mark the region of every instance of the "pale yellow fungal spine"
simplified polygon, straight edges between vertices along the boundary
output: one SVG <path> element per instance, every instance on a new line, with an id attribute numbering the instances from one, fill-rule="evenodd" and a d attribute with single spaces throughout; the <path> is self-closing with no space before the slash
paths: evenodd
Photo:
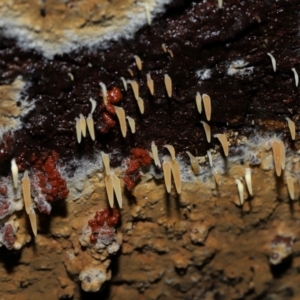
<path id="1" fill-rule="evenodd" d="M 32 231 L 35 237 L 37 234 L 37 221 L 36 214 L 33 208 L 31 208 L 29 214 L 28 214 L 32 230 Z"/>
<path id="2" fill-rule="evenodd" d="M 288 125 L 290 132 L 292 140 L 295 140 L 296 132 L 295 124 L 290 118 L 286 117 L 286 119 L 288 123 Z"/>
<path id="3" fill-rule="evenodd" d="M 135 99 L 138 100 L 139 98 L 139 88 L 138 83 L 134 80 L 128 80 L 127 82 L 131 85 L 134 95 Z"/>
<path id="4" fill-rule="evenodd" d="M 172 59 L 173 57 L 174 59 L 174 55 L 172 50 L 168 49 L 167 50 L 167 51 Z"/>
<path id="5" fill-rule="evenodd" d="M 202 124 L 204 128 L 206 136 L 207 142 L 210 143 L 211 141 L 211 131 L 210 127 L 206 122 L 202 121 L 200 121 Z"/>
<path id="6" fill-rule="evenodd" d="M 285 168 L 285 150 L 283 142 L 277 139 L 274 139 L 272 143 L 273 155 L 274 162 L 275 166 L 276 175 L 279 177 L 281 175 L 281 171 Z"/>
<path id="7" fill-rule="evenodd" d="M 286 179 L 288 190 L 289 194 L 291 199 L 293 200 L 295 199 L 294 184 L 294 179 L 292 177 L 288 176 Z"/>
<path id="8" fill-rule="evenodd" d="M 198 111 L 201 115 L 202 112 L 202 98 L 199 92 L 197 92 L 196 97 L 196 103 Z"/>
<path id="9" fill-rule="evenodd" d="M 165 74 L 164 77 L 164 81 L 168 97 L 171 98 L 172 96 L 172 81 L 168 74 Z"/>
<path id="10" fill-rule="evenodd" d="M 154 93 L 154 82 L 151 77 L 150 73 L 149 73 L 145 76 L 147 76 L 147 85 L 151 95 L 155 94 Z"/>
<path id="11" fill-rule="evenodd" d="M 170 193 L 171 191 L 171 163 L 168 161 L 164 161 L 162 165 L 164 175 L 164 179 L 167 192 Z"/>
<path id="12" fill-rule="evenodd" d="M 162 46 L 163 51 L 166 53 L 167 52 L 167 48 L 165 43 L 163 43 Z"/>
<path id="13" fill-rule="evenodd" d="M 213 136 L 216 137 L 219 139 L 219 140 L 223 149 L 224 153 L 225 156 L 227 157 L 229 153 L 229 144 L 228 142 L 225 134 L 217 134 Z"/>
<path id="14" fill-rule="evenodd" d="M 134 76 L 134 75 L 133 71 L 129 68 L 127 70 L 132 77 Z"/>
<path id="15" fill-rule="evenodd" d="M 141 72 L 142 68 L 142 61 L 139 56 L 135 55 L 134 56 L 136 64 L 136 65 L 139 71 L 140 70 Z"/>
<path id="16" fill-rule="evenodd" d="M 157 146 L 156 145 L 154 142 L 155 141 L 152 141 L 151 146 L 152 153 L 155 165 L 158 167 L 161 167 L 161 163 L 159 159 Z"/>
<path id="17" fill-rule="evenodd" d="M 211 100 L 210 96 L 206 95 L 208 94 L 203 94 L 202 96 L 204 107 L 206 117 L 209 122 L 211 118 Z"/>
<path id="18" fill-rule="evenodd" d="M 175 150 L 173 146 L 171 145 L 166 145 L 163 147 L 165 147 L 169 150 L 171 157 L 171 163 L 170 163 L 175 185 L 177 193 L 180 194 L 181 192 L 181 181 L 180 170 L 180 166 L 178 162 L 176 160 L 175 154 Z"/>
<path id="19" fill-rule="evenodd" d="M 126 137 L 127 131 L 127 126 L 126 122 L 125 113 L 124 109 L 120 107 L 114 106 L 115 111 L 119 121 L 121 129 L 121 132 L 123 137 Z"/>
<path id="20" fill-rule="evenodd" d="M 130 129 L 132 134 L 134 134 L 136 130 L 135 120 L 132 118 L 128 116 L 126 116 L 126 118 L 128 121 Z"/>
<path id="21" fill-rule="evenodd" d="M 22 190 L 23 196 L 26 213 L 28 214 L 30 213 L 31 201 L 31 191 L 30 180 L 28 175 L 28 171 L 26 170 L 24 173 L 24 175 L 22 181 L 21 180 Z"/>
<path id="22" fill-rule="evenodd" d="M 80 119 L 79 117 L 80 126 L 80 129 L 83 137 L 86 137 L 86 122 L 85 117 L 81 114 L 79 115 Z"/>
<path id="23" fill-rule="evenodd" d="M 144 114 L 144 100 L 142 98 L 138 97 L 137 102 L 139 109 L 141 114 Z"/>
<path id="24" fill-rule="evenodd" d="M 198 159 L 194 156 L 188 151 L 185 152 L 188 154 L 188 155 L 190 159 L 192 169 L 195 175 L 199 175 L 200 173 L 200 169 Z"/>
<path id="25" fill-rule="evenodd" d="M 272 54 L 268 52 L 267 55 L 270 57 L 273 69 L 274 72 L 276 72 L 276 61 L 273 55 Z"/>
<path id="26" fill-rule="evenodd" d="M 101 91 L 103 99 L 105 105 L 107 105 L 107 90 L 106 85 L 102 82 L 99 83 L 99 84 L 101 88 Z"/>
<path id="27" fill-rule="evenodd" d="M 218 0 L 218 8 L 221 9 L 223 8 L 223 0 Z"/>
<path id="28" fill-rule="evenodd" d="M 114 192 L 115 192 L 117 200 L 118 203 L 120 208 L 122 208 L 122 197 L 120 180 L 110 168 L 110 163 L 109 156 L 106 154 L 102 152 L 102 158 L 104 166 L 105 172 L 105 184 L 109 203 L 110 207 L 113 207 L 114 203 Z"/>
<path id="29" fill-rule="evenodd" d="M 94 122 L 92 115 L 94 112 L 95 111 L 97 102 L 94 99 L 90 98 L 89 101 L 91 102 L 92 108 L 91 106 L 91 111 L 86 120 L 87 127 L 92 140 L 94 141 L 95 139 Z"/>
<path id="30" fill-rule="evenodd" d="M 18 168 L 14 157 L 11 161 L 11 169 L 13 181 L 14 188 L 17 188 L 18 186 Z"/>

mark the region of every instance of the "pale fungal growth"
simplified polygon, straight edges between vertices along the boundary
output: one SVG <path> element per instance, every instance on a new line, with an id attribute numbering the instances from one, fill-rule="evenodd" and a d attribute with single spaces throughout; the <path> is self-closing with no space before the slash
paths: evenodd
<path id="1" fill-rule="evenodd" d="M 149 7 L 149 5 L 145 3 L 141 5 L 143 5 L 145 9 L 145 11 L 146 17 L 148 25 L 151 25 L 151 15 Z"/>
<path id="2" fill-rule="evenodd" d="M 116 176 L 114 172 L 113 171 L 111 175 L 113 186 L 113 187 L 117 200 L 119 207 L 122 208 L 122 197 L 121 186 L 120 179 Z"/>
<path id="3" fill-rule="evenodd" d="M 285 166 L 285 150 L 283 142 L 277 139 L 274 139 L 272 145 L 273 152 L 273 156 L 275 167 L 276 175 L 279 177 L 281 175 L 281 171 L 284 170 Z"/>
<path id="4" fill-rule="evenodd" d="M 80 116 L 79 123 L 80 121 L 80 129 L 83 137 L 86 137 L 86 122 L 85 118 L 82 114 L 78 115 Z"/>
<path id="5" fill-rule="evenodd" d="M 135 99 L 138 100 L 139 96 L 139 88 L 138 83 L 134 80 L 128 80 L 127 82 L 131 85 L 134 95 Z"/>
<path id="6" fill-rule="evenodd" d="M 140 70 L 141 72 L 142 68 L 142 62 L 139 56 L 135 55 L 134 56 L 136 65 L 139 71 Z"/>
<path id="7" fill-rule="evenodd" d="M 162 165 L 164 175 L 164 179 L 167 192 L 170 193 L 171 191 L 171 163 L 168 161 L 164 161 Z"/>
<path id="8" fill-rule="evenodd" d="M 296 133 L 295 124 L 290 118 L 286 117 L 286 119 L 288 123 L 288 125 L 290 132 L 292 140 L 295 140 Z"/>
<path id="9" fill-rule="evenodd" d="M 13 181 L 14 188 L 17 188 L 18 186 L 18 168 L 14 157 L 11 161 L 11 169 Z"/>
<path id="10" fill-rule="evenodd" d="M 90 136 L 93 141 L 95 141 L 95 136 L 94 125 L 94 121 L 91 114 L 89 114 L 88 118 L 86 120 L 87 125 Z"/>
<path id="11" fill-rule="evenodd" d="M 218 138 L 222 146 L 224 153 L 224 154 L 227 158 L 229 151 L 229 144 L 225 134 L 217 134 L 213 136 L 217 138 Z"/>
<path id="12" fill-rule="evenodd" d="M 218 0 L 218 8 L 221 9 L 223 8 L 223 0 Z"/>
<path id="13" fill-rule="evenodd" d="M 127 82 L 124 77 L 121 77 L 121 80 L 123 84 L 125 91 L 127 91 Z"/>
<path id="14" fill-rule="evenodd" d="M 253 197 L 252 181 L 251 175 L 252 173 L 250 168 L 246 168 L 245 171 L 245 179 L 248 191 L 251 197 L 252 195 Z"/>
<path id="15" fill-rule="evenodd" d="M 70 76 L 71 81 L 74 81 L 74 77 L 72 73 L 68 73 L 69 78 Z"/>
<path id="16" fill-rule="evenodd" d="M 30 180 L 28 175 L 28 171 L 26 170 L 24 173 L 24 175 L 22 181 L 21 180 L 22 190 L 23 196 L 26 213 L 28 214 L 30 213 L 31 203 L 31 193 Z"/>
<path id="17" fill-rule="evenodd" d="M 167 52 L 167 48 L 165 43 L 163 43 L 162 46 L 163 51 L 166 53 Z"/>
<path id="18" fill-rule="evenodd" d="M 37 221 L 36 214 L 33 208 L 31 208 L 29 214 L 28 214 L 32 230 L 32 231 L 35 237 L 37 234 Z"/>
<path id="19" fill-rule="evenodd" d="M 297 72 L 295 68 L 290 69 L 292 70 L 294 74 L 295 82 L 296 87 L 298 87 L 299 81 L 299 77 Z"/>
<path id="20" fill-rule="evenodd" d="M 179 164 L 176 160 L 175 154 L 175 150 L 173 146 L 171 145 L 167 145 L 163 146 L 165 147 L 169 150 L 171 157 L 171 163 L 170 163 L 175 185 L 178 194 L 182 193 L 181 192 L 181 185 L 180 168 Z"/>
<path id="21" fill-rule="evenodd" d="M 244 187 L 242 183 L 239 179 L 235 179 L 235 182 L 237 186 L 239 195 L 240 203 L 242 206 L 244 203 Z"/>
<path id="22" fill-rule="evenodd" d="M 268 52 L 267 55 L 270 57 L 273 69 L 274 72 L 276 72 L 276 61 L 273 55 L 272 54 Z"/>
<path id="23" fill-rule="evenodd" d="M 168 74 L 165 74 L 164 77 L 164 81 L 167 93 L 169 98 L 173 97 L 172 96 L 172 81 Z"/>
<path id="24" fill-rule="evenodd" d="M 96 108 L 97 103 L 93 98 L 89 98 L 90 103 L 91 101 L 91 107 L 92 105 L 90 114 L 93 114 Z"/>
<path id="25" fill-rule="evenodd" d="M 145 76 L 147 76 L 147 85 L 151 95 L 155 94 L 154 93 L 154 82 L 151 77 L 150 73 L 149 73 Z"/>
<path id="26" fill-rule="evenodd" d="M 171 58 L 174 58 L 174 55 L 172 50 L 168 49 L 167 51 L 170 55 Z"/>
<path id="27" fill-rule="evenodd" d="M 122 197 L 120 180 L 110 168 L 110 163 L 109 156 L 103 152 L 102 153 L 102 158 L 106 175 L 105 176 L 105 182 L 106 190 L 110 207 L 113 207 L 114 203 L 114 192 L 115 192 L 117 200 L 118 203 L 120 208 L 122 208 Z"/>
<path id="28" fill-rule="evenodd" d="M 199 175 L 200 173 L 200 169 L 198 159 L 194 156 L 188 151 L 185 152 L 188 154 L 188 155 L 190 159 L 192 169 L 195 175 Z"/>
<path id="29" fill-rule="evenodd" d="M 207 154 L 210 166 L 210 167 L 214 166 L 212 164 L 212 156 L 210 150 L 207 150 Z"/>
<path id="30" fill-rule="evenodd" d="M 131 132 L 134 134 L 136 130 L 135 121 L 134 119 L 128 116 L 126 116 L 126 118 L 128 121 Z"/>
<path id="31" fill-rule="evenodd" d="M 97 102 L 94 99 L 90 98 L 89 101 L 91 102 L 92 108 L 91 106 L 91 111 L 86 120 L 87 127 L 92 140 L 94 141 L 95 139 L 94 122 L 92 115 L 94 112 L 95 111 Z"/>
<path id="32" fill-rule="evenodd" d="M 141 114 L 144 114 L 144 100 L 142 98 L 138 97 L 137 102 L 139 109 Z"/>
<path id="33" fill-rule="evenodd" d="M 202 112 L 202 98 L 199 92 L 197 92 L 196 97 L 196 103 L 198 111 L 201 115 Z"/>
<path id="34" fill-rule="evenodd" d="M 210 127 L 206 122 L 202 121 L 199 122 L 202 123 L 203 126 L 205 131 L 207 142 L 210 143 L 211 141 L 211 131 Z"/>
<path id="35" fill-rule="evenodd" d="M 99 84 L 101 88 L 101 91 L 103 99 L 105 105 L 107 105 L 107 90 L 106 85 L 102 82 L 99 83 Z"/>
<path id="36" fill-rule="evenodd" d="M 110 167 L 110 162 L 109 157 L 106 153 L 102 152 L 102 160 L 103 162 L 106 175 L 107 176 L 109 176 L 111 172 Z"/>
<path id="37" fill-rule="evenodd" d="M 134 76 L 134 75 L 133 71 L 129 68 L 127 70 L 132 77 Z"/>
<path id="38" fill-rule="evenodd" d="M 293 178 L 289 176 L 286 179 L 288 190 L 289 194 L 291 199 L 293 200 L 295 199 L 294 186 L 294 178 Z"/>
<path id="39" fill-rule="evenodd" d="M 156 166 L 160 168 L 161 167 L 161 163 L 159 159 L 158 153 L 158 149 L 154 141 L 153 140 L 151 144 L 152 156 L 154 157 L 152 157 Z"/>
<path id="40" fill-rule="evenodd" d="M 175 150 L 173 146 L 171 145 L 164 145 L 165 148 L 167 148 L 171 156 L 171 159 L 174 161 L 176 158 L 175 154 Z"/>
<path id="41" fill-rule="evenodd" d="M 81 131 L 80 120 L 79 118 L 75 118 L 76 122 L 75 128 L 76 128 L 77 143 L 78 142 L 80 145 L 81 141 L 82 133 Z"/>
<path id="42" fill-rule="evenodd" d="M 211 100 L 210 96 L 206 95 L 208 94 L 203 94 L 202 96 L 204 107 L 206 118 L 209 122 L 211 118 Z"/>
<path id="43" fill-rule="evenodd" d="M 127 130 L 127 126 L 126 122 L 125 113 L 124 109 L 120 107 L 114 106 L 115 111 L 119 121 L 121 129 L 122 135 L 124 137 L 126 137 Z"/>

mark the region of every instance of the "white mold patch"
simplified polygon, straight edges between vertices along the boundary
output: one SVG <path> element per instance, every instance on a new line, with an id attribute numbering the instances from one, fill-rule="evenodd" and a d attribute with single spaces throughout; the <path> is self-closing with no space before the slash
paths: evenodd
<path id="1" fill-rule="evenodd" d="M 22 1 L 13 0 L 8 2 L 3 2 L 0 6 L 0 27 L 5 36 L 16 39 L 19 46 L 25 49 L 34 49 L 50 59 L 56 54 L 68 53 L 83 46 L 89 47 L 100 46 L 105 49 L 108 45 L 109 41 L 118 40 L 121 38 L 131 38 L 138 29 L 145 25 L 157 14 L 164 12 L 165 6 L 171 0 L 149 0 L 138 3 L 134 0 L 100 1 L 93 0 L 73 1 L 34 1 L 36 0 Z"/>
<path id="2" fill-rule="evenodd" d="M 239 59 L 239 60 L 232 61 L 228 66 L 227 73 L 227 75 L 231 76 L 235 75 L 242 76 L 250 76 L 253 72 L 254 68 L 253 66 L 249 66 L 249 62 L 244 61 L 243 59 Z"/>
<path id="3" fill-rule="evenodd" d="M 200 79 L 199 81 L 201 82 L 202 81 L 210 79 L 212 74 L 212 70 L 210 69 L 199 69 L 201 70 L 197 70 L 196 73 L 196 77 Z"/>
<path id="4" fill-rule="evenodd" d="M 34 108 L 34 101 L 30 102 L 22 98 L 21 93 L 25 87 L 25 83 L 19 76 L 12 84 L 0 86 L 0 141 L 6 133 L 11 133 L 22 128 L 21 117 L 25 116 L 28 112 Z"/>

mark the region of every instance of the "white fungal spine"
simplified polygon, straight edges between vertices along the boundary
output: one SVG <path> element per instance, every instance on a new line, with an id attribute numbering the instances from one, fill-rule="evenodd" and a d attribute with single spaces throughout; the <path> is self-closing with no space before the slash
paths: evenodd
<path id="1" fill-rule="evenodd" d="M 100 82 L 99 85 L 100 85 L 103 99 L 105 105 L 107 105 L 107 90 L 106 85 L 102 82 Z"/>
<path id="2" fill-rule="evenodd" d="M 248 191 L 251 197 L 252 196 L 253 196 L 252 184 L 252 180 L 251 175 L 252 173 L 250 168 L 246 168 L 245 171 L 245 179 Z"/>
<path id="3" fill-rule="evenodd" d="M 17 188 L 18 186 L 18 168 L 14 157 L 11 161 L 11 169 L 13 181 L 14 188 Z"/>
<path id="4" fill-rule="evenodd" d="M 127 91 L 127 83 L 124 77 L 121 77 L 121 80 L 123 84 L 125 91 Z"/>
<path id="5" fill-rule="evenodd" d="M 218 8 L 221 9 L 223 8 L 223 0 L 218 0 Z"/>
<path id="6" fill-rule="evenodd" d="M 271 58 L 272 68 L 273 66 L 273 71 L 276 72 L 276 60 L 272 54 L 268 52 L 267 55 Z"/>
<path id="7" fill-rule="evenodd" d="M 244 203 L 244 187 L 242 183 L 239 179 L 235 179 L 235 182 L 237 186 L 239 195 L 240 203 L 242 206 Z"/>
<path id="8" fill-rule="evenodd" d="M 299 81 L 299 77 L 297 72 L 295 68 L 290 69 L 292 70 L 294 74 L 295 82 L 296 87 L 298 87 Z"/>
<path id="9" fill-rule="evenodd" d="M 86 120 L 87 125 L 88 129 L 90 135 L 92 140 L 94 141 L 95 139 L 94 122 L 92 115 L 94 112 L 96 108 L 96 101 L 94 99 L 90 98 L 89 101 L 91 102 L 92 108 L 91 106 L 91 111 Z"/>

